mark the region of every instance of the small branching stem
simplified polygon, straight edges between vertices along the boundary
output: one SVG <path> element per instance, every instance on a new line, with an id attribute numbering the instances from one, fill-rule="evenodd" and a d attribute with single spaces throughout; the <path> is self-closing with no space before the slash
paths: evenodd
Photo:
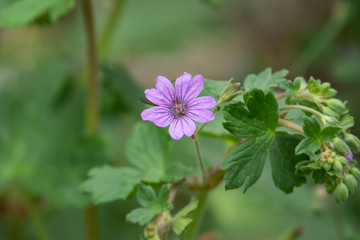
<path id="1" fill-rule="evenodd" d="M 305 106 L 299 105 L 288 105 L 283 107 L 282 107 L 279 109 L 280 111 L 288 109 L 297 109 L 305 111 L 311 113 L 320 117 L 324 117 L 325 116 L 321 113 L 311 108 Z"/>
<path id="2" fill-rule="evenodd" d="M 193 135 L 192 139 L 194 140 L 195 147 L 197 155 L 197 158 L 201 173 L 202 184 L 205 185 L 206 183 L 206 173 L 204 165 L 200 151 L 199 145 L 196 135 Z"/>
<path id="3" fill-rule="evenodd" d="M 289 128 L 298 132 L 302 134 L 302 135 L 306 135 L 305 134 L 303 130 L 302 127 L 290 121 L 283 119 L 279 119 L 279 125 Z"/>
<path id="4" fill-rule="evenodd" d="M 278 100 L 284 98 L 286 96 L 285 93 L 286 92 L 282 93 L 281 93 L 277 95 L 276 96 L 277 101 Z"/>

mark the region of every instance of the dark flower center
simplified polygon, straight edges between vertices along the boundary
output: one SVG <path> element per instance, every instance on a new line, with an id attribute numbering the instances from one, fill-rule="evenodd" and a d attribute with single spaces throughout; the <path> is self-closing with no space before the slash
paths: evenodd
<path id="1" fill-rule="evenodd" d="M 174 117 L 177 118 L 181 116 L 187 115 L 186 114 L 186 106 L 183 105 L 179 103 L 174 103 L 173 107 L 170 108 L 170 110 L 174 113 Z"/>

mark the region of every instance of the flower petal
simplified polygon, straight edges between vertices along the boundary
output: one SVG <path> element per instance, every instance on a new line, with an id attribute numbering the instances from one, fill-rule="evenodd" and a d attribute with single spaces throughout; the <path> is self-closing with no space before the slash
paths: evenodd
<path id="1" fill-rule="evenodd" d="M 184 102 L 188 89 L 189 85 L 189 81 L 190 83 L 192 77 L 191 74 L 184 72 L 184 74 L 177 78 L 175 83 L 176 95 L 179 101 Z"/>
<path id="2" fill-rule="evenodd" d="M 196 109 L 188 109 L 186 115 L 193 120 L 201 123 L 205 123 L 214 120 L 215 116 L 214 113 L 208 110 L 202 109 L 204 110 Z"/>
<path id="3" fill-rule="evenodd" d="M 167 108 L 163 107 L 153 107 L 143 111 L 141 114 L 141 116 L 144 121 L 148 121 L 152 122 L 156 125 L 160 127 L 167 127 L 171 122 L 174 118 L 174 116 L 171 110 Z"/>
<path id="4" fill-rule="evenodd" d="M 216 102 L 214 98 L 210 96 L 204 96 L 195 99 L 189 102 L 188 109 L 208 109 L 212 108 L 216 106 Z"/>
<path id="5" fill-rule="evenodd" d="M 194 99 L 199 95 L 203 88 L 204 82 L 203 76 L 200 75 L 196 75 L 195 77 L 191 79 L 191 74 L 189 74 L 185 72 L 183 75 L 178 78 L 177 79 L 175 85 L 177 98 L 184 104 L 187 104 L 190 100 Z"/>
<path id="6" fill-rule="evenodd" d="M 184 132 L 186 136 L 191 137 L 194 133 L 196 129 L 196 126 L 194 122 L 189 118 L 185 116 L 179 118 L 183 129 L 183 133 Z"/>
<path id="7" fill-rule="evenodd" d="M 169 128 L 169 133 L 172 138 L 176 140 L 177 140 L 181 139 L 184 134 L 180 119 L 181 118 L 177 118 L 172 121 Z"/>
<path id="8" fill-rule="evenodd" d="M 169 102 L 173 103 L 175 101 L 176 97 L 174 86 L 172 84 L 168 79 L 162 76 L 158 76 L 156 82 L 156 87 L 166 98 Z"/>
<path id="9" fill-rule="evenodd" d="M 171 107 L 173 104 L 173 102 L 166 98 L 163 93 L 159 90 L 154 88 L 150 89 L 146 89 L 145 91 L 145 95 L 148 100 L 157 105 L 167 107 Z"/>

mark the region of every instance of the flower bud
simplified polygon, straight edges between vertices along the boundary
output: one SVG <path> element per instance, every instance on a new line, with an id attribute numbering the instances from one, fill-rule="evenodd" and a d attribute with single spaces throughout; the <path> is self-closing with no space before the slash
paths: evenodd
<path id="1" fill-rule="evenodd" d="M 330 108 L 338 113 L 342 113 L 345 109 L 345 106 L 343 102 L 338 99 L 333 98 L 327 101 L 328 108 L 329 106 Z"/>
<path id="2" fill-rule="evenodd" d="M 334 146 L 337 151 L 343 154 L 350 154 L 349 148 L 345 142 L 346 141 L 344 141 L 340 138 L 338 137 L 334 137 L 336 138 L 333 138 L 332 142 Z"/>
<path id="3" fill-rule="evenodd" d="M 334 192 L 334 195 L 335 199 L 338 203 L 343 202 L 347 200 L 349 195 L 348 189 L 344 183 L 340 182 L 337 186 Z"/>
<path id="4" fill-rule="evenodd" d="M 332 109 L 328 107 L 323 107 L 322 111 L 325 115 L 333 117 L 337 119 L 339 118 L 339 114 Z"/>
<path id="5" fill-rule="evenodd" d="M 342 156 L 338 156 L 337 158 L 341 163 L 343 165 L 347 165 L 348 163 L 347 159 L 346 158 Z"/>
<path id="6" fill-rule="evenodd" d="M 343 169 L 342 164 L 339 159 L 340 158 L 335 158 L 332 166 L 333 170 L 337 173 L 340 173 L 342 170 Z"/>
<path id="7" fill-rule="evenodd" d="M 220 102 L 228 102 L 230 101 L 237 96 L 241 94 L 241 92 L 239 92 L 240 88 L 240 84 L 239 82 L 235 83 L 232 83 L 232 80 L 230 80 L 229 85 L 223 91 L 220 95 Z"/>
<path id="8" fill-rule="evenodd" d="M 360 179 L 360 170 L 358 168 L 354 167 L 350 169 L 350 173 L 356 177 L 356 178 Z"/>
<path id="9" fill-rule="evenodd" d="M 329 171 L 331 169 L 332 165 L 330 163 L 326 162 L 323 163 L 323 168 L 327 171 Z"/>
<path id="10" fill-rule="evenodd" d="M 327 183 L 326 190 L 328 194 L 329 192 L 329 194 L 333 192 L 335 189 L 335 185 L 334 185 L 330 183 L 328 185 Z"/>
<path id="11" fill-rule="evenodd" d="M 344 178 L 343 179 L 344 182 L 348 189 L 350 193 L 353 193 L 354 192 L 356 188 L 358 183 L 356 179 L 353 175 L 349 174 L 345 174 Z"/>
<path id="12" fill-rule="evenodd" d="M 355 136 L 351 134 L 346 134 L 345 139 L 345 141 L 354 152 L 357 153 L 360 151 L 360 140 Z"/>

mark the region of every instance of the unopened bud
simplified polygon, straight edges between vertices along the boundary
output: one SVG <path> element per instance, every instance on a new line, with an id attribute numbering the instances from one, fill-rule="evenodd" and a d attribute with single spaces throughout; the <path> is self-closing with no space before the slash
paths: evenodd
<path id="1" fill-rule="evenodd" d="M 356 177 L 356 178 L 360 180 L 360 170 L 358 168 L 354 167 L 350 169 L 350 173 Z"/>
<path id="2" fill-rule="evenodd" d="M 323 168 L 327 171 L 329 171 L 331 169 L 332 165 L 330 163 L 326 162 L 323 163 Z"/>
<path id="3" fill-rule="evenodd" d="M 338 113 L 342 113 L 345 109 L 345 106 L 343 102 L 338 99 L 333 98 L 329 100 L 328 100 L 327 104 L 330 108 Z"/>
<path id="4" fill-rule="evenodd" d="M 350 149 L 349 154 L 344 154 L 344 156 L 348 162 L 352 162 L 353 160 L 353 153 L 351 151 Z"/>
<path id="5" fill-rule="evenodd" d="M 340 173 L 342 170 L 343 169 L 342 164 L 339 159 L 340 158 L 335 158 L 332 166 L 333 170 L 337 173 Z"/>
<path id="6" fill-rule="evenodd" d="M 233 83 L 232 84 L 232 80 L 230 80 L 230 82 L 228 86 L 223 91 L 220 95 L 220 101 L 223 102 L 228 102 L 230 101 L 237 96 L 241 94 L 241 92 L 239 92 L 240 88 L 240 84 L 239 82 Z"/>
<path id="7" fill-rule="evenodd" d="M 333 117 L 337 119 L 339 118 L 339 114 L 329 107 L 323 107 L 322 111 L 325 115 Z"/>
<path id="8" fill-rule="evenodd" d="M 350 154 L 349 148 L 345 142 L 345 141 L 338 137 L 334 137 L 336 138 L 333 138 L 332 142 L 334 146 L 337 151 L 343 154 Z"/>
<path id="9" fill-rule="evenodd" d="M 344 183 L 340 182 L 337 186 L 334 192 L 334 196 L 336 201 L 339 203 L 346 201 L 348 199 L 349 193 L 347 186 Z"/>
<path id="10" fill-rule="evenodd" d="M 339 157 L 335 157 L 341 162 L 342 165 L 347 165 L 348 163 L 347 159 L 346 158 L 342 156 L 337 156 Z"/>
<path id="11" fill-rule="evenodd" d="M 357 153 L 360 151 L 360 140 L 355 136 L 351 134 L 346 134 L 345 138 L 344 139 L 345 141 L 354 152 Z"/>
<path id="12" fill-rule="evenodd" d="M 355 190 L 357 186 L 358 183 L 356 179 L 353 175 L 349 174 L 345 174 L 344 178 L 343 179 L 343 180 L 349 191 L 351 193 L 355 192 Z"/>
<path id="13" fill-rule="evenodd" d="M 328 185 L 327 183 L 326 190 L 328 194 L 329 192 L 329 194 L 333 192 L 335 189 L 335 185 L 334 185 L 330 183 Z"/>

